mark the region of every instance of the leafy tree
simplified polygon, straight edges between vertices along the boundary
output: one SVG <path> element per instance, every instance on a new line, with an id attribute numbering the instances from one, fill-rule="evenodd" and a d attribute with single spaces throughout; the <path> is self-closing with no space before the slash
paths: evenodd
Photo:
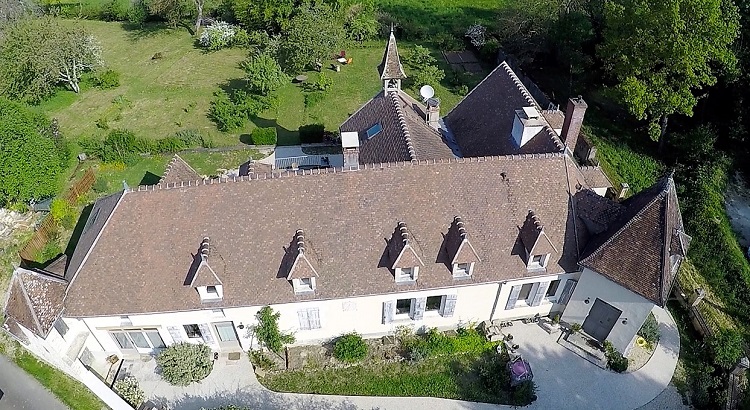
<path id="1" fill-rule="evenodd" d="M 168 24 L 175 28 L 190 14 L 190 5 L 187 0 L 150 0 L 147 2 L 150 13 L 164 18 Z"/>
<path id="2" fill-rule="evenodd" d="M 197 15 L 195 23 L 195 34 L 197 35 L 200 29 L 203 18 L 203 11 L 205 0 L 193 0 L 193 3 L 195 7 L 196 11 L 196 15 Z"/>
<path id="3" fill-rule="evenodd" d="M 256 315 L 258 324 L 253 327 L 255 336 L 262 347 L 266 348 L 273 352 L 280 354 L 284 344 L 293 343 L 295 339 L 293 334 L 284 333 L 279 330 L 278 321 L 280 317 L 280 312 L 274 312 L 270 306 L 263 306 Z"/>
<path id="4" fill-rule="evenodd" d="M 344 37 L 340 17 L 330 5 L 323 3 L 305 6 L 291 20 L 283 38 L 279 53 L 281 65 L 287 73 L 297 73 L 309 66 L 327 59 L 335 49 L 339 48 Z"/>
<path id="5" fill-rule="evenodd" d="M 405 54 L 404 62 L 410 67 L 416 70 L 422 69 L 430 65 L 433 65 L 437 63 L 437 60 L 432 56 L 430 51 L 428 48 L 418 45 L 415 46 L 415 47 Z"/>
<path id="6" fill-rule="evenodd" d="M 35 11 L 35 7 L 33 3 L 28 1 L 10 0 L 0 0 L 0 25 L 9 22 L 15 21 Z"/>
<path id="7" fill-rule="evenodd" d="M 65 151 L 59 147 L 49 133 L 50 125 L 46 118 L 36 115 L 26 106 L 0 97 L 0 157 L 0 206 L 41 198 L 53 195 L 57 189 L 57 182 L 66 158 Z"/>
<path id="8" fill-rule="evenodd" d="M 738 11 L 732 2 L 723 0 L 607 0 L 604 5 L 604 22 L 603 41 L 598 50 L 608 72 L 617 82 L 617 88 L 623 102 L 632 114 L 649 122 L 649 134 L 663 146 L 669 116 L 676 113 L 691 116 L 698 99 L 694 92 L 716 83 L 717 67 L 734 68 L 736 60 L 730 46 L 738 34 Z"/>
<path id="9" fill-rule="evenodd" d="M 249 30 L 263 30 L 276 33 L 286 29 L 289 23 L 291 16 L 295 9 L 295 0 L 237 0 L 232 3 L 232 7 L 235 17 Z"/>
<path id="10" fill-rule="evenodd" d="M 414 86 L 418 88 L 424 85 L 430 85 L 434 87 L 439 85 L 440 81 L 445 77 L 445 72 L 436 66 L 432 65 L 428 65 L 418 70 L 413 70 L 410 76 Z"/>
<path id="11" fill-rule="evenodd" d="M 268 54 L 263 53 L 251 57 L 242 63 L 242 67 L 246 73 L 247 84 L 250 91 L 256 93 L 263 95 L 267 95 L 276 90 L 290 80 L 284 73 L 276 60 Z"/>
<path id="12" fill-rule="evenodd" d="M 66 84 L 75 92 L 79 91 L 79 83 L 82 73 L 93 70 L 102 65 L 101 50 L 95 38 L 79 27 L 65 27 L 50 18 L 20 20 L 8 27 L 0 44 L 0 93 L 12 99 L 29 102 L 37 102 L 51 95 L 58 83 Z"/>
<path id="13" fill-rule="evenodd" d="M 515 57 L 522 63 L 531 63 L 536 56 L 547 49 L 549 34 L 558 17 L 560 8 L 564 0 L 509 0 L 500 10 L 497 22 L 497 33 L 499 41 L 505 51 Z"/>
<path id="14" fill-rule="evenodd" d="M 346 35 L 350 39 L 359 42 L 374 39 L 377 35 L 380 28 L 380 24 L 377 19 L 375 13 L 375 5 L 371 2 L 365 3 L 357 3 L 350 5 L 346 11 L 345 22 Z"/>

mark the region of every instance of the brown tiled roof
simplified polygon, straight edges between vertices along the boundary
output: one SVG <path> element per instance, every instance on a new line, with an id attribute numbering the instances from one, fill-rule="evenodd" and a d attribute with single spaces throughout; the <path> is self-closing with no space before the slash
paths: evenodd
<path id="1" fill-rule="evenodd" d="M 511 133 L 516 109 L 531 106 L 539 108 L 538 105 L 509 66 L 504 61 L 467 95 L 445 116 L 444 121 L 454 137 L 464 157 L 473 157 L 478 156 L 560 152 L 564 147 L 559 138 L 551 128 L 547 126 L 522 147 L 518 147 L 512 137 Z"/>
<path id="2" fill-rule="evenodd" d="M 340 128 L 340 132 L 358 132 L 360 144 L 359 153 L 359 164 L 371 164 L 375 163 L 408 161 L 413 160 L 448 159 L 456 157 L 444 141 L 440 133 L 425 122 L 425 107 L 402 91 L 397 92 L 393 91 L 388 93 L 381 92 L 363 106 L 343 123 Z M 367 130 L 379 123 L 383 130 L 369 140 L 367 137 Z"/>
<path id="3" fill-rule="evenodd" d="M 547 121 L 550 127 L 554 129 L 562 129 L 565 117 L 564 113 L 559 110 L 545 110 L 541 113 Z"/>
<path id="4" fill-rule="evenodd" d="M 380 68 L 381 72 L 381 80 L 396 79 L 403 79 L 407 77 L 401 64 L 396 43 L 396 39 L 392 30 L 390 35 Z"/>
<path id="5" fill-rule="evenodd" d="M 532 208 L 545 219 L 545 232 L 562 254 L 548 262 L 548 272 L 574 271 L 577 260 L 565 160 L 561 154 L 523 157 L 497 157 L 373 165 L 350 171 L 328 169 L 245 178 L 235 182 L 204 182 L 200 186 L 127 192 L 67 294 L 66 313 L 72 317 L 201 309 L 200 297 L 183 283 L 195 251 L 195 239 L 209 234 L 213 243 L 221 249 L 226 268 L 222 278 L 224 297 L 217 307 L 260 305 L 301 301 L 278 270 L 290 238 L 280 233 L 303 229 L 314 248 L 318 277 L 314 299 L 338 298 L 455 286 L 454 278 L 441 256 L 449 223 L 459 214 L 472 231 L 472 244 L 482 261 L 462 284 L 496 282 L 530 275 L 517 247 L 518 227 L 523 222 L 527 209 Z M 415 284 L 395 284 L 386 245 L 398 220 L 407 222 L 416 254 L 424 264 Z"/>
<path id="6" fill-rule="evenodd" d="M 586 181 L 586 185 L 592 188 L 609 188 L 613 186 L 611 182 L 603 171 L 600 166 L 580 166 L 580 171 Z"/>
<path id="7" fill-rule="evenodd" d="M 203 178 L 194 169 L 177 154 L 175 154 L 166 167 L 164 174 L 159 181 L 160 184 L 178 184 L 183 182 L 200 180 Z"/>
<path id="8" fill-rule="evenodd" d="M 481 260 L 473 247 L 469 241 L 464 222 L 461 217 L 455 215 L 453 222 L 452 222 L 445 239 L 447 252 L 450 260 L 450 264 L 480 262 Z"/>
<path id="9" fill-rule="evenodd" d="M 624 209 L 623 205 L 617 202 L 613 201 L 601 196 L 590 190 L 581 190 L 574 195 L 574 200 L 576 204 L 577 216 L 584 222 L 587 229 L 592 235 L 598 234 L 607 230 L 610 224 L 618 220 Z"/>
<path id="10" fill-rule="evenodd" d="M 40 337 L 45 338 L 61 313 L 63 308 L 63 301 L 67 284 L 64 280 L 45 274 L 19 268 L 14 272 L 5 309 L 5 314 L 16 322 Z"/>
<path id="11" fill-rule="evenodd" d="M 103 228 L 106 223 L 112 214 L 123 194 L 123 190 L 97 200 L 94 205 L 82 230 L 80 238 L 72 255 L 69 259 L 68 265 L 65 272 L 65 278 L 70 281 L 79 269 Z"/>
<path id="12" fill-rule="evenodd" d="M 672 175 L 663 178 L 653 186 L 622 202 L 623 208 L 618 219 L 610 223 L 607 230 L 593 237 L 584 252 L 581 264 L 663 307 L 666 302 L 676 274 L 672 270 L 669 261 L 671 254 L 675 249 L 673 242 L 689 237 L 685 234 Z"/>

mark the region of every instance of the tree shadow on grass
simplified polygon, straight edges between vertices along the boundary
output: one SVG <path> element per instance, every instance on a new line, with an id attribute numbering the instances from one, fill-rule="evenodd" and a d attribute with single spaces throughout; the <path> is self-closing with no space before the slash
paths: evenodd
<path id="1" fill-rule="evenodd" d="M 142 178 L 139 184 L 139 186 L 148 185 L 154 185 L 158 184 L 161 178 L 161 177 L 149 171 L 147 171 Z"/>

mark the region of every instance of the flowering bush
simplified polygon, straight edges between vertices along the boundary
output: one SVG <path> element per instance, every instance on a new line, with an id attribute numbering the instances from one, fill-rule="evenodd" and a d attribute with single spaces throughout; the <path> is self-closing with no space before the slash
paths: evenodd
<path id="1" fill-rule="evenodd" d="M 238 29 L 233 25 L 222 21 L 218 21 L 203 30 L 199 39 L 199 44 L 203 47 L 211 51 L 215 51 L 227 47 L 231 46 Z"/>
<path id="2" fill-rule="evenodd" d="M 115 382 L 114 387 L 115 391 L 126 401 L 135 408 L 138 408 L 145 400 L 145 394 L 139 386 L 138 380 L 134 377 L 130 376 Z"/>
<path id="3" fill-rule="evenodd" d="M 468 37 L 473 46 L 480 48 L 485 44 L 486 40 L 486 27 L 479 24 L 476 24 L 469 27 L 465 33 L 465 37 Z"/>

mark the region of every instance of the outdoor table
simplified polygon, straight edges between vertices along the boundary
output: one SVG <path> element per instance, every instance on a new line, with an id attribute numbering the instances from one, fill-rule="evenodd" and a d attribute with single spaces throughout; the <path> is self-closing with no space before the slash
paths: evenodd
<path id="1" fill-rule="evenodd" d="M 305 75 L 299 75 L 295 77 L 295 80 L 298 82 L 303 82 L 307 80 L 309 78 Z"/>

